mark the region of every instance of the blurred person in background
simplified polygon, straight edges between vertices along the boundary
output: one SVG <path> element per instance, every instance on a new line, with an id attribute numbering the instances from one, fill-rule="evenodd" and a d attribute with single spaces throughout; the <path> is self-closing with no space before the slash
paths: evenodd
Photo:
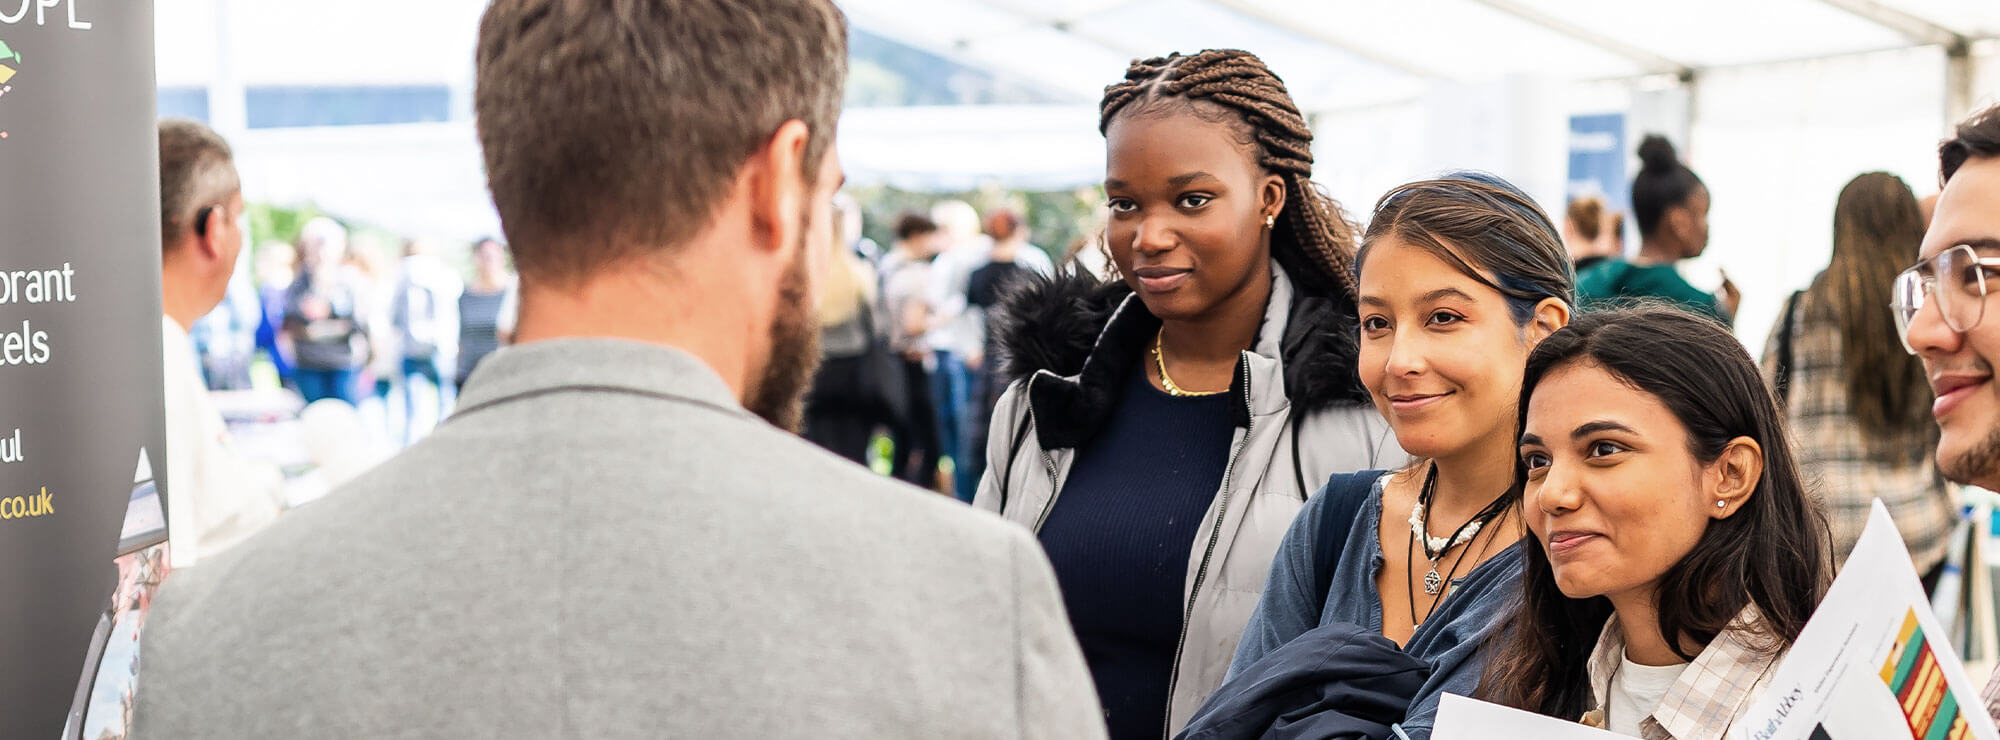
<path id="1" fill-rule="evenodd" d="M 1064 266 L 1073 266 L 1101 280 L 1115 279 L 1115 269 L 1110 252 L 1104 240 L 1106 227 L 1110 217 L 1109 209 L 1100 204 L 1092 210 L 1091 218 L 1081 234 L 1066 247 L 1058 263 Z"/>
<path id="2" fill-rule="evenodd" d="M 1926 229 L 1911 188 L 1894 175 L 1876 171 L 1855 177 L 1840 192 L 1835 209 L 1831 263 L 1805 289 L 1789 297 L 1766 345 L 1761 368 L 1781 399 L 1802 470 L 1813 480 L 1830 520 L 1834 558 L 1841 563 L 1857 542 L 1869 516 L 1871 501 L 1880 497 L 1894 519 L 1928 591 L 1938 582 L 1956 517 L 1954 491 L 1935 466 L 1938 427 L 1929 419 L 1933 398 L 1921 361 L 1903 351 L 1898 340 L 1894 312 L 1888 310 L 1897 273 L 1913 261 Z"/>
<path id="3" fill-rule="evenodd" d="M 256 335 L 256 346 L 269 357 L 281 386 L 289 388 L 294 386 L 292 344 L 282 327 L 287 293 L 296 277 L 298 253 L 292 245 L 283 241 L 269 241 L 258 249 L 254 259 L 256 279 L 261 315 Z"/>
<path id="4" fill-rule="evenodd" d="M 1594 196 L 1585 196 L 1571 200 L 1566 208 L 1561 233 L 1563 243 L 1574 264 L 1576 271 L 1581 271 L 1617 254 L 1606 251 L 1610 244 L 1604 237 L 1607 215 L 1603 200 Z"/>
<path id="5" fill-rule="evenodd" d="M 994 412 L 984 476 L 974 505 L 1034 530 L 1050 556 L 1116 738 L 1157 738 L 1177 732 L 1224 678 L 1292 518 L 1333 473 L 1370 468 L 1402 458 L 1356 373 L 1358 332 L 1352 275 L 1355 231 L 1340 207 L 1312 183 L 1311 132 L 1279 78 L 1248 51 L 1211 50 L 1135 61 L 1102 98 L 1099 130 L 1106 140 L 1105 194 L 1112 215 L 1107 238 L 1120 279 L 1106 284 L 1072 270 L 1029 281 L 1012 295 L 994 328 L 1004 346 L 1010 385 Z"/>
<path id="6" fill-rule="evenodd" d="M 1037 274 L 1020 263 L 1027 251 L 1045 254 L 1040 247 L 1029 243 L 1029 234 L 1021 214 L 1010 209 L 1002 208 L 991 211 L 985 219 L 985 234 L 993 240 L 988 262 L 974 271 L 967 281 L 967 315 L 974 320 L 969 323 L 978 339 L 979 351 L 967 362 L 972 385 L 968 405 L 963 414 L 967 450 L 962 468 L 967 479 L 976 483 L 985 472 L 984 455 L 993 408 L 1007 385 L 998 368 L 1001 362 L 993 335 L 988 329 L 989 321 L 999 318 L 1003 299 L 1027 276 Z"/>
<path id="7" fill-rule="evenodd" d="M 351 237 L 348 264 L 363 290 L 364 314 L 371 318 L 365 329 L 367 351 L 358 384 L 365 391 L 361 411 L 370 419 L 379 441 L 399 440 L 401 436 L 389 401 L 399 380 L 401 364 L 401 336 L 390 320 L 401 272 L 401 262 L 391 256 L 389 244 L 373 233 L 359 233 Z"/>
<path id="8" fill-rule="evenodd" d="M 1605 217 L 1605 223 L 1599 237 L 1602 243 L 1598 251 L 1603 255 L 1610 258 L 1622 258 L 1626 255 L 1625 224 L 1625 213 L 1620 211 L 1607 211 Z"/>
<path id="9" fill-rule="evenodd" d="M 1736 286 L 1723 275 L 1720 294 L 1712 294 L 1692 286 L 1678 271 L 1676 263 L 1702 255 L 1709 242 L 1710 193 L 1699 177 L 1680 160 L 1673 146 L 1664 136 L 1648 134 L 1637 149 L 1643 165 L 1631 184 L 1631 204 L 1641 238 L 1639 254 L 1629 262 L 1621 258 L 1607 259 L 1579 272 L 1577 287 L 1579 298 L 1586 306 L 1628 299 L 1659 298 L 1726 324 L 1731 324 L 1741 298 Z"/>
<path id="10" fill-rule="evenodd" d="M 877 427 L 901 427 L 904 405 L 897 403 L 907 384 L 899 377 L 901 362 L 888 355 L 877 303 L 877 277 L 867 260 L 850 249 L 852 243 L 844 229 L 847 213 L 835 199 L 832 239 L 825 240 L 828 247 L 818 300 L 820 331 L 820 363 L 806 398 L 803 437 L 851 461 L 865 465 L 870 442 Z"/>
<path id="11" fill-rule="evenodd" d="M 474 272 L 472 280 L 467 283 L 458 301 L 459 331 L 455 378 L 457 390 L 462 391 L 467 378 L 483 359 L 507 342 L 501 331 L 503 309 L 516 289 L 517 281 L 509 265 L 506 247 L 496 238 L 483 238 L 474 243 L 472 250 Z"/>
<path id="12" fill-rule="evenodd" d="M 186 329 L 224 300 L 244 239 L 244 204 L 231 150 L 222 138 L 198 122 L 168 118 L 158 123 L 161 187 L 164 395 L 167 438 L 166 464 L 170 559 L 174 568 L 183 568 L 220 552 L 263 528 L 276 518 L 283 505 L 283 479 L 276 468 L 251 462 L 233 449 L 227 427 L 201 378 Z"/>
<path id="13" fill-rule="evenodd" d="M 256 350 L 256 333 L 259 315 L 258 296 L 245 275 L 245 279 L 231 278 L 222 303 L 198 320 L 190 333 L 201 361 L 204 380 L 211 390 L 245 390 L 251 387 L 250 365 Z M 239 265 L 245 261 L 244 256 L 239 256 Z"/>
<path id="14" fill-rule="evenodd" d="M 436 402 L 431 424 L 443 419 L 451 399 L 452 375 L 460 329 L 458 311 L 464 285 L 458 274 L 435 255 L 433 245 L 424 240 L 413 239 L 406 242 L 400 277 L 393 298 L 390 320 L 400 337 L 402 424 L 401 443 L 406 445 L 415 441 L 417 411 L 415 398 L 416 382 L 419 378 L 427 382 Z"/>
<path id="15" fill-rule="evenodd" d="M 946 200 L 933 206 L 931 216 L 950 240 L 948 246 L 934 261 L 930 276 L 929 297 L 933 315 L 928 340 L 935 353 L 932 369 L 933 402 L 943 451 L 953 459 L 953 494 L 969 503 L 978 484 L 970 458 L 983 453 L 969 446 L 970 418 L 988 413 L 974 408 L 974 374 L 983 356 L 983 334 L 977 312 L 969 310 L 968 295 L 972 273 L 989 262 L 994 240 L 985 234 L 977 211 L 964 201 Z M 1040 249 L 1016 250 L 1015 262 L 1043 277 L 1053 275 L 1053 262 Z"/>
<path id="16" fill-rule="evenodd" d="M 300 235 L 301 270 L 286 294 L 283 327 L 292 340 L 296 361 L 294 374 L 298 389 L 308 403 L 334 397 L 355 406 L 360 402 L 358 380 L 368 352 L 368 285 L 345 268 L 348 231 L 332 218 L 320 217 L 307 222 Z"/>
<path id="17" fill-rule="evenodd" d="M 857 200 L 849 193 L 843 191 L 835 196 L 835 207 L 841 215 L 841 230 L 845 237 L 844 246 L 871 266 L 879 269 L 883 260 L 886 256 L 879 244 L 865 235 L 864 212 Z"/>
<path id="18" fill-rule="evenodd" d="M 849 34 L 837 6 L 822 0 L 494 0 L 479 25 L 473 106 L 490 192 L 523 280 L 517 343 L 491 355 L 469 381 L 457 414 L 430 436 L 213 564 L 165 583 L 148 618 L 133 738 L 564 738 L 1103 738 L 1103 723 L 1045 557 L 1022 529 L 858 468 L 794 435 L 817 353 L 816 287 L 832 245 L 831 199 L 843 179 L 835 140 Z"/>
<path id="19" fill-rule="evenodd" d="M 928 367 L 933 358 L 927 340 L 931 312 L 927 297 L 931 269 L 946 240 L 938 225 L 922 214 L 911 212 L 901 215 L 895 228 L 896 241 L 882 262 L 882 304 L 889 319 L 889 345 L 903 362 L 906 410 L 904 423 L 895 430 L 891 475 L 910 483 L 935 490 L 946 490 L 939 467 L 942 455 Z"/>

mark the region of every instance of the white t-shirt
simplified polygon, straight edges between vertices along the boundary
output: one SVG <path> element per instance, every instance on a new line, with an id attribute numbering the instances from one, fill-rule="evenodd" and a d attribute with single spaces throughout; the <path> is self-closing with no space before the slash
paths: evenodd
<path id="1" fill-rule="evenodd" d="M 273 466 L 255 464 L 230 448 L 225 422 L 209 397 L 209 390 L 201 379 L 188 333 L 172 318 L 163 316 L 163 367 L 167 465 L 167 500 L 171 567 L 182 568 L 216 554 L 267 525 L 277 517 L 283 501 L 283 475 Z"/>
<path id="2" fill-rule="evenodd" d="M 1685 663 L 1665 666 L 1646 666 L 1635 663 L 1625 656 L 1621 656 L 1621 663 L 1610 685 L 1606 721 L 1607 729 L 1615 733 L 1631 737 L 1641 737 L 1640 722 L 1658 708 L 1667 692 L 1689 665 Z"/>

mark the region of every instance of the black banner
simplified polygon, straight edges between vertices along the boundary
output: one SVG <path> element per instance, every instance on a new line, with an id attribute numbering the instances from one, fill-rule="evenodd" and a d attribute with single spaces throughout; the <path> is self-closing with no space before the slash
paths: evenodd
<path id="1" fill-rule="evenodd" d="M 121 0 L 0 0 L 0 738 L 44 738 L 122 736 L 131 685 L 147 591 L 162 565 L 164 477 L 159 203 L 155 119 L 153 3 Z"/>

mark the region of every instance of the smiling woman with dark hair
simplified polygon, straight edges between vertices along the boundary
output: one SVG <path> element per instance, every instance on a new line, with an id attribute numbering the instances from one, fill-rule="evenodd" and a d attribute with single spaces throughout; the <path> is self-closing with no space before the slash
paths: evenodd
<path id="1" fill-rule="evenodd" d="M 1744 349 L 1721 325 L 1674 309 L 1650 307 L 1587 313 L 1543 342 L 1529 358 L 1521 394 L 1522 516 L 1531 532 L 1521 590 L 1521 605 L 1490 664 L 1480 694 L 1515 707 L 1594 724 L 1628 736 L 1684 740 L 1720 737 L 1756 697 L 1824 594 L 1831 569 L 1824 516 L 1804 488 L 1775 400 Z"/>
<path id="2" fill-rule="evenodd" d="M 1416 658 L 1429 669 L 1420 685 L 1400 695 L 1386 719 L 1416 740 L 1427 738 L 1442 693 L 1470 694 L 1482 670 L 1484 649 L 1520 574 L 1522 526 L 1515 513 L 1514 409 L 1526 357 L 1538 342 L 1567 323 L 1573 294 L 1570 261 L 1553 223 L 1526 193 L 1492 174 L 1465 172 L 1399 186 L 1379 201 L 1358 256 L 1359 376 L 1403 448 L 1422 460 L 1397 471 L 1365 470 L 1332 476 L 1288 531 L 1219 699 L 1204 708 L 1195 725 L 1206 732 L 1276 708 L 1244 691 L 1277 680 L 1316 684 L 1288 654 L 1338 654 L 1352 662 L 1340 632 L 1358 624 L 1372 644 Z M 1331 701 L 1333 714 L 1353 714 L 1354 702 Z M 1386 738 L 1386 729 L 1363 734 Z M 1213 737 L 1245 737 L 1224 731 Z"/>

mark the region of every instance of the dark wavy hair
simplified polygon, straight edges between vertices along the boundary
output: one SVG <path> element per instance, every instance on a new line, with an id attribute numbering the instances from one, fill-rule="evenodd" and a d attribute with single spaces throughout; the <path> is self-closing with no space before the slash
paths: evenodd
<path id="1" fill-rule="evenodd" d="M 1977 158 L 2000 156 L 2000 105 L 1995 105 L 1977 112 L 1957 125 L 1953 136 L 1940 144 L 1940 185 L 1945 184 L 1965 162 Z"/>
<path id="2" fill-rule="evenodd" d="M 1539 344 L 1528 359 L 1520 403 L 1522 425 L 1537 385 L 1553 371 L 1581 363 L 1602 368 L 1625 383 L 1662 401 L 1686 429 L 1690 451 L 1702 463 L 1714 462 L 1732 439 L 1748 437 L 1762 446 L 1764 469 L 1753 493 L 1733 516 L 1711 522 L 1692 550 L 1664 574 L 1656 592 L 1661 634 L 1683 659 L 1682 638 L 1705 645 L 1727 628 L 1747 605 L 1755 605 L 1764 617 L 1751 644 L 1773 655 L 1787 648 L 1797 637 L 1822 596 L 1831 571 L 1828 530 L 1822 509 L 1809 495 L 1794 458 L 1777 402 L 1746 351 L 1727 330 L 1710 320 L 1660 305 L 1586 312 Z M 1613 609 L 1607 598 L 1570 599 L 1558 589 L 1544 545 L 1531 536 L 1515 614 L 1496 642 L 1478 693 L 1489 700 L 1556 717 L 1575 718 L 1592 707 L 1587 662 Z M 1517 481 L 1525 481 L 1525 471 L 1517 467 Z"/>

